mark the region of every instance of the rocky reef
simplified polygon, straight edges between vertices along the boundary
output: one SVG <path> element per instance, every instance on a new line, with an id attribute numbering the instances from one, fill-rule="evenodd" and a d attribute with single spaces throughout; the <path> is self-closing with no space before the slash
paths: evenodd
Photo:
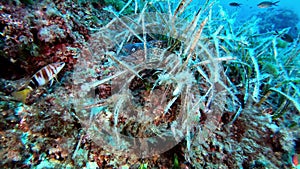
<path id="1" fill-rule="evenodd" d="M 296 38 L 298 35 L 298 29 L 299 17 L 296 13 L 291 10 L 287 9 L 270 9 L 265 12 L 262 12 L 257 15 L 257 17 L 261 20 L 258 25 L 261 33 L 264 33 L 277 30 L 281 30 L 285 28 L 289 28 L 289 31 L 286 33 L 288 33 L 294 38 Z"/>
<path id="2" fill-rule="evenodd" d="M 299 141 L 300 79 L 299 36 L 293 36 L 295 41 L 279 46 L 282 40 L 278 34 L 264 32 L 260 20 L 253 18 L 241 25 L 236 25 L 234 16 L 228 16 L 216 2 L 208 0 L 199 9 L 186 1 L 171 4 L 164 1 L 72 1 L 68 0 L 46 1 L 1 1 L 0 20 L 1 39 L 0 66 L 0 104 L 1 168 L 137 168 L 141 169 L 152 168 L 275 168 L 298 168 Z M 64 62 L 66 66 L 58 73 L 53 75 L 57 81 L 50 85 L 39 86 L 28 94 L 23 103 L 14 97 L 14 93 L 26 88 L 36 72 L 45 66 L 58 62 Z M 191 14 L 190 9 L 197 9 Z M 282 27 L 275 27 L 281 32 Z"/>

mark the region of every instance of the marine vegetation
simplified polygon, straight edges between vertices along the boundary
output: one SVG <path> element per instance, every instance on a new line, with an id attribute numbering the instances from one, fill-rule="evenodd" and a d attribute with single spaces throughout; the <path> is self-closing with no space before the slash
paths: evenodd
<path id="1" fill-rule="evenodd" d="M 5 52 L 0 57 L 6 61 L 13 78 L 9 78 L 8 74 L 1 75 L 0 84 L 0 144 L 1 168 L 168 168 L 259 168 L 286 169 L 299 167 L 298 161 L 299 151 L 300 75 L 300 44 L 298 35 L 284 47 L 279 47 L 282 39 L 287 32 L 286 28 L 262 32 L 260 28 L 260 20 L 254 17 L 243 23 L 236 23 L 236 18 L 227 14 L 216 0 L 207 0 L 199 8 L 193 0 L 169 1 L 121 1 L 115 4 L 111 1 L 66 1 L 44 1 L 33 4 L 2 3 L 2 47 Z M 64 68 L 52 72 L 49 82 L 55 77 L 59 83 L 36 85 L 23 102 L 18 101 L 14 93 L 20 91 L 19 86 L 28 86 L 28 78 L 36 79 L 37 74 L 51 65 L 61 63 Z M 32 44 L 38 48 L 36 55 L 31 54 L 31 49 L 18 40 L 23 32 L 33 38 Z M 12 21 L 26 23 L 31 26 L 21 28 Z M 30 17 L 32 11 L 37 11 L 39 15 Z M 19 32 L 15 38 L 11 32 Z"/>

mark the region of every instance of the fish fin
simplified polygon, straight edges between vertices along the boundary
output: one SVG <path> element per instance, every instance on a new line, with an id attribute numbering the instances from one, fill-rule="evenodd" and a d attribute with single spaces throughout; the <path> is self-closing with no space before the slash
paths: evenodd
<path id="1" fill-rule="evenodd" d="M 29 88 L 26 88 L 20 91 L 13 92 L 12 95 L 15 99 L 24 103 L 26 102 L 26 99 L 28 95 L 31 91 Z"/>
<path id="2" fill-rule="evenodd" d="M 54 79 L 51 79 L 50 81 L 50 85 L 49 86 L 51 87 L 53 83 Z"/>
<path id="3" fill-rule="evenodd" d="M 273 5 L 278 6 L 277 3 L 281 2 L 279 1 L 277 1 L 273 3 Z"/>
<path id="4" fill-rule="evenodd" d="M 53 76 L 55 77 L 51 80 L 55 79 L 56 82 L 61 85 L 61 84 L 58 80 L 56 76 Z"/>

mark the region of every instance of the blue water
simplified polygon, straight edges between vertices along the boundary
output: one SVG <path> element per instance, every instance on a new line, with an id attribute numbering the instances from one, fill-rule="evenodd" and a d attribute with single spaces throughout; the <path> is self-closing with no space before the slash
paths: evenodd
<path id="1" fill-rule="evenodd" d="M 236 12 L 238 13 L 238 17 L 237 18 L 241 20 L 245 20 L 248 18 L 261 12 L 265 12 L 269 10 L 270 10 L 270 8 L 266 8 L 262 9 L 257 7 L 257 3 L 258 4 L 263 1 L 261 0 L 241 0 L 237 1 L 227 0 L 222 0 L 220 3 L 226 10 L 228 13 L 232 13 Z M 273 10 L 284 9 L 288 9 L 293 11 L 294 12 L 300 17 L 300 1 L 296 0 L 283 0 L 276 4 L 279 6 L 273 6 L 272 8 Z M 229 6 L 230 1 L 231 2 L 237 2 L 243 4 L 238 8 L 237 8 Z M 300 24 L 298 24 L 298 28 L 300 25 Z M 273 1 L 271 2 L 275 2 L 277 1 Z"/>
<path id="2" fill-rule="evenodd" d="M 256 7 L 258 6 L 256 5 L 265 0 L 235 0 L 237 1 L 231 0 L 220 0 L 219 4 L 221 5 L 228 14 L 232 14 L 236 12 L 238 13 L 237 18 L 241 20 L 245 20 L 252 16 L 253 16 L 261 12 L 265 12 L 271 9 L 269 8 L 263 9 Z M 300 1 L 298 0 L 282 0 L 278 3 L 276 4 L 279 6 L 275 6 L 271 7 L 275 10 L 278 9 L 288 9 L 293 11 L 294 12 L 300 17 Z M 242 4 L 240 7 L 233 7 L 228 4 L 232 2 L 234 2 Z M 193 3 L 199 3 L 199 5 L 204 3 L 205 1 L 206 0 L 202 0 L 198 1 L 194 1 Z M 276 0 L 272 1 L 270 2 L 276 2 Z M 300 25 L 300 24 L 298 24 L 298 28 Z"/>
<path id="3" fill-rule="evenodd" d="M 256 5 L 264 1 L 265 0 L 220 0 L 214 7 L 213 13 L 218 12 L 220 7 L 227 13 L 229 17 L 234 16 L 236 17 L 236 26 L 240 25 L 244 22 L 248 21 L 251 17 L 257 17 L 262 20 L 259 25 L 260 27 L 261 33 L 276 31 L 279 31 L 285 28 L 291 29 L 287 32 L 295 38 L 299 35 L 300 21 L 300 1 L 296 0 L 283 0 L 279 2 L 275 5 L 268 8 L 260 8 Z M 198 7 L 204 4 L 207 0 L 202 0 L 198 1 L 193 1 L 194 5 Z M 233 2 L 241 4 L 239 7 L 233 7 L 228 4 Z M 271 1 L 272 3 L 277 2 L 275 0 Z"/>

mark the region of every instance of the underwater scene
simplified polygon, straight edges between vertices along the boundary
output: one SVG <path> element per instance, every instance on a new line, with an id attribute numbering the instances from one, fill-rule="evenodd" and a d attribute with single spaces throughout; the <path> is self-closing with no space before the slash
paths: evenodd
<path id="1" fill-rule="evenodd" d="M 300 2 L 295 0 L 268 1 L 260 0 L 77 0 L 0 0 L 0 168 L 69 169 L 300 169 L 300 21 Z"/>

